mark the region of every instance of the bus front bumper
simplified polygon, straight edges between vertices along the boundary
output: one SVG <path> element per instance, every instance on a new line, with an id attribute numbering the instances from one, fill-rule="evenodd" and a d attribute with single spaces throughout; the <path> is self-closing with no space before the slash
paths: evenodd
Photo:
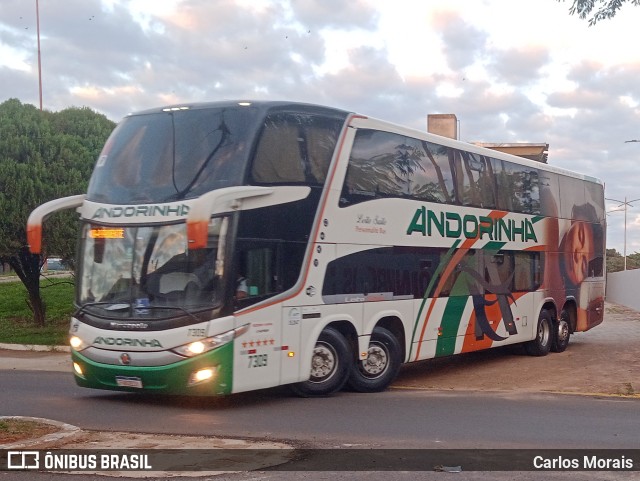
<path id="1" fill-rule="evenodd" d="M 76 384 L 82 387 L 119 391 L 167 394 L 198 395 L 222 395 L 232 393 L 233 341 L 209 352 L 168 365 L 144 367 L 106 364 L 93 361 L 75 350 L 71 350 Z"/>

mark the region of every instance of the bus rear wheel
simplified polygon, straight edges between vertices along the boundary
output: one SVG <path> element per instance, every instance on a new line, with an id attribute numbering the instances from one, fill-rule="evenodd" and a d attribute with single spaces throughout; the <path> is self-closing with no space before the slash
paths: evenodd
<path id="1" fill-rule="evenodd" d="M 348 362 L 351 357 L 349 344 L 340 332 L 328 326 L 323 330 L 318 339 L 312 353 L 310 376 L 308 380 L 292 385 L 292 390 L 298 395 L 304 397 L 326 396 L 340 390 L 346 382 L 349 374 Z"/>
<path id="2" fill-rule="evenodd" d="M 554 336 L 551 348 L 553 352 L 564 352 L 568 346 L 570 339 L 570 313 L 566 308 L 561 311 L 560 319 L 554 325 Z"/>
<path id="3" fill-rule="evenodd" d="M 539 316 L 537 325 L 536 336 L 532 341 L 525 343 L 525 349 L 529 355 L 536 356 L 544 356 L 549 353 L 553 340 L 553 324 L 551 316 L 548 310 L 542 309 Z"/>
<path id="4" fill-rule="evenodd" d="M 358 360 L 351 367 L 348 384 L 351 389 L 358 392 L 378 392 L 384 390 L 396 377 L 401 365 L 401 352 L 400 345 L 396 337 L 387 329 L 378 327 L 374 329 L 371 338 L 367 353 L 367 358 L 363 360 Z"/>

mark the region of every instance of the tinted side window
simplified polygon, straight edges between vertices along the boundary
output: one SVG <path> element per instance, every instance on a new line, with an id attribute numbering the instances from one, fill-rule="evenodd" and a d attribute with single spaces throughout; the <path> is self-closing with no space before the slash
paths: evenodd
<path id="1" fill-rule="evenodd" d="M 325 302 L 345 302 L 339 298 L 345 295 L 354 295 L 365 297 L 372 294 L 387 295 L 389 299 L 396 298 L 422 298 L 431 282 L 442 257 L 446 253 L 446 249 L 425 248 L 389 247 L 369 250 L 348 255 L 330 262 L 325 279 L 322 292 Z"/>
<path id="2" fill-rule="evenodd" d="M 515 164 L 502 160 L 492 159 L 495 177 L 496 177 L 498 189 L 498 196 L 497 203 L 499 209 L 535 215 L 540 215 L 540 197 L 539 174 L 537 169 L 531 167 Z"/>
<path id="3" fill-rule="evenodd" d="M 492 164 L 489 158 L 472 153 L 464 152 L 456 152 L 458 160 L 458 180 L 459 198 L 462 204 L 465 205 L 487 208 L 496 208 L 496 187 Z"/>
<path id="4" fill-rule="evenodd" d="M 513 291 L 532 291 L 537 289 L 541 283 L 541 273 L 540 252 L 514 252 L 514 274 Z"/>
<path id="5" fill-rule="evenodd" d="M 601 222 L 605 219 L 604 204 L 604 190 L 602 185 L 600 184 L 589 182 L 585 182 L 585 190 L 586 202 L 591 204 L 595 206 L 596 212 L 596 219 Z"/>
<path id="6" fill-rule="evenodd" d="M 446 148 L 417 139 L 386 132 L 364 129 L 359 129 L 353 145 L 341 198 L 340 205 L 345 206 L 377 198 L 392 197 L 405 197 L 440 203 L 451 202 L 453 195 L 453 178 L 446 152 Z"/>
<path id="7" fill-rule="evenodd" d="M 323 185 L 326 178 L 332 156 L 343 124 L 343 120 L 299 113 L 280 113 L 267 116 L 256 149 L 251 173 L 253 182 L 260 184 L 274 184 L 301 183 L 309 185 Z"/>
<path id="8" fill-rule="evenodd" d="M 576 211 L 576 207 L 587 205 L 585 195 L 585 182 L 579 179 L 570 177 L 563 175 L 559 175 L 560 197 L 560 210 L 559 217 L 566 219 L 576 219 L 594 221 L 596 220 L 596 213 L 592 212 L 587 218 Z"/>
<path id="9" fill-rule="evenodd" d="M 389 247 L 367 250 L 342 257 L 329 263 L 322 291 L 323 298 L 326 303 L 346 302 L 345 297 L 354 296 L 367 300 L 410 299 L 428 297 L 464 296 L 491 293 L 501 293 L 537 290 L 541 281 L 540 252 L 501 251 L 496 253 L 472 249 L 465 252 L 458 251 L 452 256 L 448 249 L 415 247 Z"/>
<path id="10" fill-rule="evenodd" d="M 495 289 L 500 290 L 505 289 L 510 292 L 528 292 L 536 290 L 540 286 L 541 280 L 541 275 L 540 252 L 501 251 L 494 254 L 485 253 L 485 279 L 492 291 Z"/>
<path id="11" fill-rule="evenodd" d="M 269 296 L 291 288 L 297 281 L 301 271 L 310 230 L 315 217 L 313 213 L 317 208 L 322 189 L 313 187 L 308 197 L 300 201 L 287 203 L 286 215 L 283 215 L 282 206 L 278 205 L 238 212 L 237 240 L 234 250 L 234 270 L 238 276 L 246 279 L 248 297 L 238 302 L 241 307 L 257 302 Z"/>

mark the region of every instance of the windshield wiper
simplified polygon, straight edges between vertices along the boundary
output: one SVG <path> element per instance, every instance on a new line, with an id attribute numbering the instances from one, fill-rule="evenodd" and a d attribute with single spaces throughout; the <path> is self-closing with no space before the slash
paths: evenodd
<path id="1" fill-rule="evenodd" d="M 180 190 L 176 182 L 175 176 L 176 164 L 175 166 L 176 158 L 175 120 L 172 112 L 171 114 L 173 137 L 173 158 L 172 179 L 176 193 L 175 195 L 176 199 L 182 199 L 190 190 L 195 184 L 219 150 L 225 143 L 231 132 L 225 121 L 224 117 L 225 111 L 223 110 L 221 114 L 221 120 L 219 126 L 207 134 L 207 136 L 219 131 L 220 133 L 220 138 L 217 144 L 204 161 L 187 186 Z"/>
<path id="2" fill-rule="evenodd" d="M 173 310 L 178 310 L 195 320 L 199 322 L 202 321 L 190 311 L 182 307 L 176 306 L 152 306 L 136 307 L 130 303 L 97 302 L 93 302 L 85 304 L 76 311 L 75 316 L 79 316 L 79 315 L 87 312 L 86 309 L 91 307 L 110 306 L 108 307 L 104 307 L 105 310 L 112 311 L 116 311 L 128 309 L 141 310 L 154 310 L 158 309 Z M 208 309 L 216 306 L 212 305 L 207 307 Z"/>
<path id="3" fill-rule="evenodd" d="M 200 319 L 197 317 L 190 311 L 182 307 L 176 306 L 147 306 L 143 309 L 148 309 L 150 310 L 155 309 L 159 309 L 178 310 L 182 312 L 200 323 Z"/>
<path id="4" fill-rule="evenodd" d="M 104 308 L 105 310 L 114 311 L 118 311 L 128 309 L 132 306 L 128 303 L 115 303 Z"/>
<path id="5" fill-rule="evenodd" d="M 104 306 L 111 306 L 109 307 L 104 307 L 105 310 L 122 310 L 127 309 L 131 307 L 131 303 L 126 303 L 106 302 L 91 302 L 83 304 L 76 312 L 75 315 L 79 315 L 85 312 L 87 307 Z"/>

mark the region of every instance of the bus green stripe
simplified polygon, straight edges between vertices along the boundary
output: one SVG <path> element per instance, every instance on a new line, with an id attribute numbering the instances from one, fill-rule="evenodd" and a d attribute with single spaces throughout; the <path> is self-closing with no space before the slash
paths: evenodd
<path id="1" fill-rule="evenodd" d="M 454 355 L 457 336 L 463 313 L 469 296 L 453 296 L 448 299 L 441 324 L 441 328 L 436 347 L 436 357 Z"/>
<path id="2" fill-rule="evenodd" d="M 498 251 L 502 249 L 502 248 L 506 243 L 507 242 L 503 242 L 491 241 L 486 243 L 484 247 L 481 249 L 491 251 L 493 250 Z"/>
<path id="3" fill-rule="evenodd" d="M 410 346 L 409 359 L 412 356 L 416 334 L 420 320 L 430 292 L 432 292 L 434 285 L 439 278 L 441 273 L 449 262 L 451 258 L 461 242 L 461 240 L 456 240 L 442 260 L 438 266 L 425 291 L 423 297 L 418 313 L 415 320 Z"/>

